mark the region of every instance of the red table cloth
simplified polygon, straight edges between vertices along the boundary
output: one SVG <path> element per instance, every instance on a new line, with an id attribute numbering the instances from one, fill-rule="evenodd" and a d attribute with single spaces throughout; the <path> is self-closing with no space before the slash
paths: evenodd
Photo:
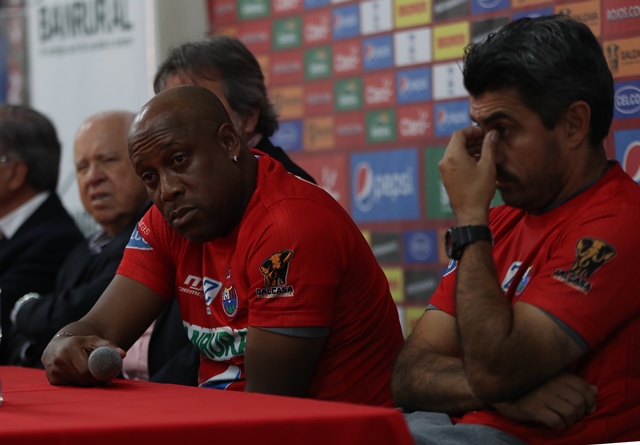
<path id="1" fill-rule="evenodd" d="M 115 379 L 109 387 L 94 388 L 54 387 L 48 383 L 44 371 L 14 367 L 0 367 L 4 401 L 0 408 L 0 444 L 104 444 L 113 445 L 136 444 L 231 444 L 281 445 L 292 444 L 347 444 L 380 445 L 413 444 L 401 412 L 393 409 L 248 393 L 228 392 L 209 389 Z"/>

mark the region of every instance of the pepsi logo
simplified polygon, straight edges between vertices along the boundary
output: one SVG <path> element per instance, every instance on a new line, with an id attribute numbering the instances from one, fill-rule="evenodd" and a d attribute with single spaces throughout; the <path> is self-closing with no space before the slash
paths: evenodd
<path id="1" fill-rule="evenodd" d="M 622 163 L 623 168 L 632 179 L 637 182 L 640 182 L 640 141 L 634 141 L 629 144 L 625 150 L 624 157 Z"/>
<path id="2" fill-rule="evenodd" d="M 367 212 L 371 210 L 373 206 L 373 172 L 371 166 L 366 162 L 360 162 L 355 169 L 353 177 L 354 184 L 353 185 L 356 205 L 360 211 Z"/>

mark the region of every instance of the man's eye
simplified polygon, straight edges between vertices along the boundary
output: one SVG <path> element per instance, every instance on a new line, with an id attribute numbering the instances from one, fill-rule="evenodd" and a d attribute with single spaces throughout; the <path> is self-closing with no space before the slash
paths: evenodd
<path id="1" fill-rule="evenodd" d="M 141 177 L 142 181 L 146 184 L 152 182 L 155 177 L 153 174 L 149 173 L 144 173 L 146 174 L 142 174 Z"/>
<path id="2" fill-rule="evenodd" d="M 185 161 L 185 156 L 183 155 L 175 155 L 173 159 L 173 163 L 174 165 L 178 165 Z"/>

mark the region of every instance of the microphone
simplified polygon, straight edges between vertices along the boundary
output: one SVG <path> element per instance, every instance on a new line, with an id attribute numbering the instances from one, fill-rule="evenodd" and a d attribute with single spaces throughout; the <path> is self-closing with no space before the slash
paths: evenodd
<path id="1" fill-rule="evenodd" d="M 97 348 L 90 353 L 88 359 L 88 368 L 90 373 L 97 379 L 103 382 L 108 382 L 118 375 L 121 371 L 122 367 L 122 359 L 119 353 L 111 347 L 104 346 Z"/>

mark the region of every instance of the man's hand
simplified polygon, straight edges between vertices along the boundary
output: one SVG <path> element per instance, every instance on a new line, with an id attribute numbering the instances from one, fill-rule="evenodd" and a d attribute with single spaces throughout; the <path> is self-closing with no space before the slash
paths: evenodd
<path id="1" fill-rule="evenodd" d="M 585 415 L 593 413 L 596 407 L 597 388 L 589 384 L 575 375 L 564 373 L 551 379 L 541 386 L 535 389 L 528 394 L 513 402 L 506 402 L 493 404 L 494 408 L 503 415 L 519 422 L 538 422 L 551 429 L 558 431 L 571 427 L 574 423 L 582 419 Z"/>
<path id="2" fill-rule="evenodd" d="M 95 386 L 105 385 L 105 383 L 92 376 L 88 369 L 88 356 L 95 349 L 102 346 L 108 346 L 116 349 L 123 359 L 127 355 L 125 351 L 117 347 L 112 343 L 97 336 L 62 335 L 53 338 L 44 351 L 42 357 L 42 362 L 45 368 L 48 380 L 52 385 Z"/>
<path id="3" fill-rule="evenodd" d="M 493 130 L 485 135 L 483 130 L 478 127 L 470 127 L 455 132 L 452 137 L 443 157 L 439 164 L 442 181 L 448 194 L 451 206 L 460 225 L 488 225 L 488 210 L 496 189 L 496 171 L 494 157 L 494 151 L 499 139 L 498 132 Z"/>

